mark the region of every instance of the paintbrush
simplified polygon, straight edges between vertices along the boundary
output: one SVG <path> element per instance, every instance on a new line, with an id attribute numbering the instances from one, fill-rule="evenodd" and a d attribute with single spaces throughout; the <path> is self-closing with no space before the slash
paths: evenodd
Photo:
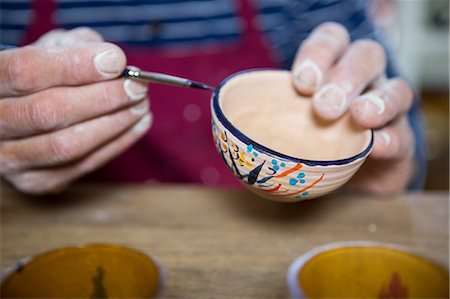
<path id="1" fill-rule="evenodd" d="M 159 83 L 177 86 L 195 88 L 207 90 L 213 90 L 214 88 L 203 83 L 198 82 L 188 79 L 170 75 L 161 73 L 143 71 L 136 67 L 132 66 L 127 66 L 123 74 L 124 77 L 143 81 Z"/>

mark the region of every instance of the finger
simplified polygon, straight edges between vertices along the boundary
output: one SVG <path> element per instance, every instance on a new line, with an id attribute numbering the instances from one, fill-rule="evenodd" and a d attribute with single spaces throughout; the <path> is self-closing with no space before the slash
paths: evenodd
<path id="1" fill-rule="evenodd" d="M 32 194 L 39 194 L 62 191 L 65 188 L 73 181 L 82 176 L 97 169 L 109 161 L 123 152 L 142 137 L 146 133 L 152 122 L 152 115 L 147 113 L 133 126 L 113 140 L 106 144 L 102 147 L 74 164 L 53 168 L 32 170 L 23 172 L 18 172 L 4 177 L 15 186 L 20 191 Z"/>
<path id="2" fill-rule="evenodd" d="M 317 27 L 311 34 L 302 44 L 297 53 L 293 66 L 293 73 L 292 71 L 294 85 L 300 93 L 307 95 L 311 95 L 321 83 L 323 76 L 332 65 L 342 54 L 349 44 L 349 35 L 346 29 L 340 23 L 327 22 Z"/>
<path id="3" fill-rule="evenodd" d="M 1 173 L 5 173 L 39 167 L 47 167 L 64 164 L 74 161 L 83 157 L 118 135 L 138 121 L 140 117 L 148 112 L 148 101 L 144 100 L 131 107 L 121 110 L 112 114 L 93 119 L 49 134 L 39 135 L 29 138 L 17 140 L 4 141 L 0 146 L 1 154 L 3 163 L 0 166 Z"/>
<path id="4" fill-rule="evenodd" d="M 392 160 L 387 159 L 383 160 L 375 159 L 367 159 L 367 160 L 353 178 L 349 181 L 348 186 L 353 190 L 367 192 L 381 196 L 391 196 L 400 193 L 406 189 L 413 173 L 414 173 L 414 158 L 410 156 L 405 156 L 400 159 Z"/>
<path id="5" fill-rule="evenodd" d="M 103 42 L 103 37 L 99 33 L 87 27 L 79 27 L 71 30 L 55 29 L 45 34 L 38 39 L 33 45 L 41 47 L 51 47 L 69 45 L 86 42 Z"/>
<path id="6" fill-rule="evenodd" d="M 353 118 L 361 125 L 367 128 L 377 128 L 382 126 L 391 121 L 400 114 L 405 113 L 411 107 L 413 100 L 413 92 L 409 85 L 403 80 L 399 78 L 395 78 L 387 81 L 378 87 L 361 96 L 356 98 L 351 104 L 350 110 Z"/>
<path id="7" fill-rule="evenodd" d="M 369 40 L 360 40 L 353 43 L 344 54 L 334 67 L 329 70 L 321 87 L 314 97 L 313 102 L 313 106 L 316 113 L 321 117 L 328 120 L 333 120 L 339 118 L 348 108 L 352 99 L 361 93 L 370 83 L 384 72 L 386 61 L 386 56 L 383 47 L 376 42 Z"/>
<path id="8" fill-rule="evenodd" d="M 59 129 L 102 115 L 110 113 L 116 110 L 130 105 L 146 97 L 148 85 L 127 79 L 116 79 L 82 86 L 70 87 L 57 87 L 48 89 L 26 96 L 19 98 L 7 98 L 0 101 L 0 138 L 4 140 L 14 138 L 23 137 Z"/>
<path id="9" fill-rule="evenodd" d="M 90 43 L 88 44 L 76 45 L 64 47 L 42 48 L 31 46 L 0 52 L 0 97 L 22 95 L 28 94 L 54 86 L 69 86 L 86 84 L 114 78 L 120 75 L 124 70 L 126 63 L 125 55 L 121 49 L 115 45 L 108 43 Z"/>
<path id="10" fill-rule="evenodd" d="M 374 132 L 374 144 L 373 149 L 370 155 L 373 159 L 385 160 L 388 159 L 396 159 L 413 156 L 414 150 L 413 143 L 414 139 L 412 131 L 409 125 L 407 117 L 403 116 L 389 125 Z"/>

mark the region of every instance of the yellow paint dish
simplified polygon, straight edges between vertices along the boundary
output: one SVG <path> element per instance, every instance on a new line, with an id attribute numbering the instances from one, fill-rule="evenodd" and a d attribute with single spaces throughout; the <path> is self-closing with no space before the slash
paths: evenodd
<path id="1" fill-rule="evenodd" d="M 25 259 L 5 271 L 2 276 L 1 291 L 1 298 L 153 298 L 161 288 L 162 278 L 162 269 L 154 258 L 133 249 L 118 245 L 102 244 L 93 244 L 77 247 L 70 247 L 58 249 L 41 254 L 34 257 Z"/>
<path id="2" fill-rule="evenodd" d="M 287 277 L 289 289 L 292 298 L 378 298 L 382 299 L 393 298 L 449 298 L 449 271 L 434 262 L 413 253 L 409 249 L 394 245 L 371 242 L 346 242 L 327 245 L 314 249 L 298 258 L 290 267 Z"/>

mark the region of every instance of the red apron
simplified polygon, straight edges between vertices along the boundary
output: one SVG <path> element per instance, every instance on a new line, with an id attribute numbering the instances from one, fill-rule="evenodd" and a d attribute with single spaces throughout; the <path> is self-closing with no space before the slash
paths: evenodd
<path id="1" fill-rule="evenodd" d="M 116 182 L 139 182 L 146 181 L 159 182 L 196 183 L 219 186 L 239 186 L 238 182 L 217 154 L 212 138 L 209 99 L 211 94 L 207 91 L 150 84 L 149 89 L 151 108 L 154 117 L 152 129 L 141 140 L 124 153 L 87 177 L 89 180 Z M 211 46 L 177 48 L 178 52 L 152 48 L 142 48 L 120 45 L 126 53 L 129 65 L 134 65 L 140 68 L 189 78 L 215 86 L 227 76 L 238 71 L 251 68 L 272 67 L 279 67 L 276 57 L 268 48 L 268 43 L 252 23 L 255 13 L 250 0 L 240 0 L 235 2 L 246 25 L 246 31 L 239 41 Z M 35 19 L 35 25 L 29 28 L 26 42 L 30 42 L 54 27 L 50 22 L 55 5 L 50 1 L 34 1 L 38 13 Z"/>

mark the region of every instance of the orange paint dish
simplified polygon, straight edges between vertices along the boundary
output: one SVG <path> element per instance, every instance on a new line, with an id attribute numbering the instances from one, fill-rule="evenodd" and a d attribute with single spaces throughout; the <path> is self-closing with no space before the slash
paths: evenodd
<path id="1" fill-rule="evenodd" d="M 409 249 L 401 246 L 374 242 L 356 241 L 331 244 L 316 248 L 299 257 L 291 266 L 287 275 L 287 281 L 291 297 L 295 299 L 328 298 L 376 298 L 380 299 L 395 298 L 449 298 L 449 275 L 448 270 L 436 263 L 413 252 Z"/>
<path id="2" fill-rule="evenodd" d="M 8 269 L 2 274 L 1 293 L 1 298 L 153 298 L 160 292 L 164 274 L 161 267 L 157 261 L 152 257 L 136 250 L 119 245 L 103 244 L 92 244 L 84 246 L 68 247 L 49 251 L 34 257 L 24 259 Z"/>

